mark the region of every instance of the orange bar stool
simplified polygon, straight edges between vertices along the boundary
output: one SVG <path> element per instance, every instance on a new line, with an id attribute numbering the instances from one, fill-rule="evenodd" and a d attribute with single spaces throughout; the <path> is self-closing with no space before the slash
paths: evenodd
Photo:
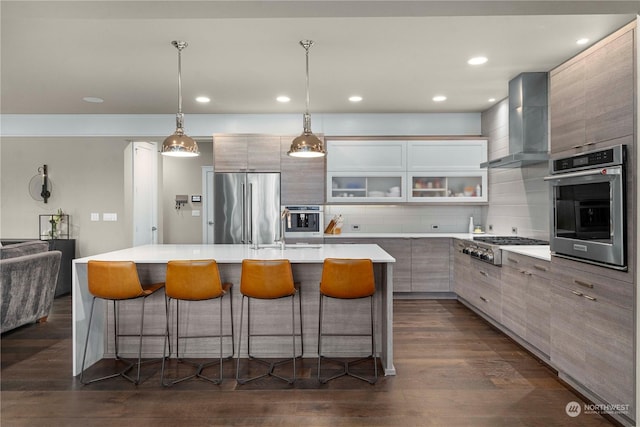
<path id="1" fill-rule="evenodd" d="M 137 385 L 140 381 L 140 368 L 142 363 L 142 342 L 143 336 L 164 336 L 162 335 L 143 334 L 144 328 L 145 302 L 148 297 L 164 287 L 164 283 L 159 283 L 141 286 L 135 263 L 130 261 L 103 261 L 89 260 L 88 265 L 88 289 L 93 296 L 84 350 L 80 378 L 81 384 L 87 384 L 111 378 L 121 376 Z M 85 381 L 84 375 L 85 371 L 85 361 L 90 334 L 95 302 L 97 298 L 113 302 L 115 353 L 115 359 L 126 362 L 127 366 L 122 370 L 106 376 Z M 142 299 L 142 308 L 140 314 L 140 325 L 138 357 L 136 362 L 120 357 L 118 350 L 119 338 L 125 336 L 137 336 L 139 335 L 119 334 L 118 323 L 117 302 L 134 299 Z M 137 374 L 135 378 L 127 374 L 135 366 L 137 366 Z"/>
<path id="2" fill-rule="evenodd" d="M 247 298 L 247 340 L 249 361 L 255 361 L 266 365 L 270 368 L 263 374 L 249 378 L 240 378 L 240 356 L 237 360 L 236 377 L 238 384 L 244 384 L 250 381 L 267 376 L 272 376 L 293 384 L 296 378 L 296 358 L 301 357 L 303 353 L 302 322 L 302 307 L 299 290 L 294 282 L 291 267 L 289 260 L 249 260 L 245 259 L 242 263 L 241 280 L 240 289 L 242 296 L 238 352 L 240 354 L 242 335 L 244 302 Z M 268 334 L 251 334 L 251 299 L 272 300 L 291 297 L 291 334 L 272 333 Z M 290 336 L 292 340 L 292 353 L 293 375 L 291 379 L 278 375 L 274 371 L 277 366 L 289 362 L 289 358 L 275 363 L 254 357 L 251 353 L 251 337 L 266 336 L 270 337 L 283 336 Z M 293 299 L 298 292 L 299 312 L 300 320 L 299 324 L 300 328 L 299 333 L 301 345 L 301 355 L 296 356 L 295 304 Z"/>
<path id="3" fill-rule="evenodd" d="M 197 368 L 194 374 L 165 381 L 165 360 L 167 356 L 167 345 L 170 341 L 169 330 L 169 318 L 167 315 L 167 333 L 165 338 L 164 353 L 161 375 L 161 383 L 166 387 L 196 377 L 209 381 L 215 384 L 220 384 L 223 379 L 223 360 L 232 358 L 234 353 L 233 330 L 233 320 L 232 283 L 221 283 L 218 266 L 215 260 L 186 260 L 184 261 L 169 261 L 167 265 L 165 292 L 169 307 L 172 300 L 176 301 L 176 311 L 175 320 L 176 326 L 175 345 L 178 364 L 185 363 Z M 189 302 L 210 301 L 218 299 L 219 305 L 218 310 L 219 320 L 218 335 L 194 335 L 180 336 L 180 319 L 179 315 L 180 302 Z M 211 338 L 219 337 L 219 359 L 205 363 L 198 363 L 188 359 L 180 357 L 180 340 Z M 231 334 L 223 334 L 223 306 L 222 301 L 228 294 L 229 304 L 229 319 Z M 219 364 L 219 374 L 217 378 L 211 378 L 204 375 L 202 370 L 214 364 Z M 223 338 L 231 338 L 231 355 L 224 357 L 223 352 Z"/>
<path id="4" fill-rule="evenodd" d="M 325 383 L 336 378 L 346 375 L 374 384 L 378 379 L 377 360 L 375 349 L 374 307 L 375 280 L 372 261 L 368 259 L 346 259 L 328 258 L 324 260 L 320 289 L 320 299 L 318 341 L 318 379 L 321 383 Z M 324 297 L 343 300 L 351 300 L 365 298 L 370 298 L 370 334 L 340 333 L 323 333 Z M 371 335 L 371 355 L 349 362 L 342 362 L 322 356 L 322 336 L 346 336 L 351 337 Z M 350 370 L 350 366 L 373 358 L 374 368 L 374 378 L 368 378 L 355 374 Z M 338 374 L 326 379 L 321 377 L 321 363 L 323 359 L 344 365 L 344 369 Z"/>

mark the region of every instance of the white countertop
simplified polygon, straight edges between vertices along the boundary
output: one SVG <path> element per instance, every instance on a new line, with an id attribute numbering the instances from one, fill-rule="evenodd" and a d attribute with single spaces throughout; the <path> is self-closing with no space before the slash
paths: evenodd
<path id="1" fill-rule="evenodd" d="M 213 245 L 193 244 L 188 245 L 168 244 L 166 245 L 146 245 L 75 259 L 74 263 L 86 263 L 90 260 L 114 261 L 123 260 L 133 261 L 137 263 L 165 263 L 170 260 L 207 259 L 214 259 L 219 263 L 241 263 L 243 259 L 289 259 L 291 263 L 322 263 L 325 258 L 363 258 L 370 259 L 374 262 L 394 263 L 395 259 L 376 244 L 303 244 L 289 245 L 283 250 L 278 247 L 271 246 L 253 250 L 250 245 L 229 245 L 217 244 Z"/>
<path id="2" fill-rule="evenodd" d="M 445 238 L 452 238 L 472 240 L 474 236 L 480 235 L 489 236 L 493 234 L 479 233 L 418 233 L 396 232 L 363 233 L 357 232 L 351 232 L 334 235 L 324 234 L 325 239 L 337 238 L 335 239 L 344 238 L 352 239 L 357 238 L 436 238 L 440 237 Z M 551 259 L 550 248 L 548 245 L 505 245 L 500 247 L 501 249 L 528 256 L 548 261 Z"/>
<path id="3" fill-rule="evenodd" d="M 400 232 L 379 232 L 373 233 L 349 232 L 351 233 L 331 234 L 324 234 L 324 239 L 339 238 L 436 238 L 440 237 L 445 238 L 472 239 L 476 235 L 487 235 L 484 233 L 473 234 L 469 233 L 422 233 Z"/>
<path id="4" fill-rule="evenodd" d="M 504 250 L 536 258 L 548 261 L 550 261 L 551 257 L 550 252 L 550 245 L 534 245 L 532 246 L 526 245 L 524 246 L 500 246 L 501 249 Z"/>

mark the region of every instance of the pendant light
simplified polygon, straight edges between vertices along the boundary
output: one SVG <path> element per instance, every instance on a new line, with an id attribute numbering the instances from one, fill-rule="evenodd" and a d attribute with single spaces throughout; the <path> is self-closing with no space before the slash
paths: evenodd
<path id="1" fill-rule="evenodd" d="M 172 41 L 171 44 L 178 49 L 178 112 L 176 116 L 176 130 L 174 134 L 167 137 L 162 144 L 161 155 L 177 157 L 192 157 L 199 156 L 198 146 L 195 140 L 184 133 L 183 125 L 182 100 L 181 73 L 181 51 L 189 45 L 184 41 Z"/>
<path id="2" fill-rule="evenodd" d="M 311 132 L 311 118 L 309 112 L 309 50 L 314 42 L 310 40 L 301 40 L 300 45 L 306 50 L 306 109 L 303 118 L 303 133 L 294 139 L 288 152 L 288 156 L 299 157 L 320 157 L 326 155 L 322 141 Z"/>

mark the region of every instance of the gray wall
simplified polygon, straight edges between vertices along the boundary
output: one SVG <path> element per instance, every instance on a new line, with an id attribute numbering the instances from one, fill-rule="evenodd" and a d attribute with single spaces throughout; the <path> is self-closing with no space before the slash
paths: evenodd
<path id="1" fill-rule="evenodd" d="M 548 174 L 548 163 L 542 163 L 536 165 L 520 168 L 493 168 L 489 170 L 489 207 L 485 208 L 484 219 L 487 230 L 489 225 L 493 226 L 492 234 L 505 235 L 512 235 L 512 227 L 517 227 L 517 235 L 549 240 L 549 214 L 550 210 L 549 185 L 542 178 Z M 491 108 L 482 113 L 481 118 L 482 134 L 488 137 L 489 160 L 508 154 L 508 99 L 504 99 Z"/>
<path id="2" fill-rule="evenodd" d="M 163 187 L 161 204 L 163 216 L 162 228 L 164 232 L 163 243 L 185 244 L 190 243 L 202 243 L 202 216 L 195 217 L 191 215 L 193 210 L 199 210 L 202 215 L 202 203 L 191 203 L 191 195 L 200 195 L 204 196 L 202 186 L 202 166 L 213 166 L 213 144 L 211 139 L 209 142 L 199 142 L 198 144 L 201 155 L 194 158 L 177 158 L 161 156 L 163 168 Z M 189 196 L 189 202 L 179 210 L 175 210 L 175 198 L 177 194 Z"/>
<path id="3" fill-rule="evenodd" d="M 70 215 L 71 237 L 76 239 L 78 257 L 119 249 L 125 246 L 123 222 L 124 150 L 128 142 L 121 138 L 97 137 L 67 138 L 13 138 L 3 137 L 0 146 L 0 234 L 2 238 L 38 238 L 38 215 L 55 213 L 59 208 Z M 53 185 L 51 197 L 46 204 L 31 197 L 28 190 L 29 181 L 43 164 L 47 164 Z M 119 217 L 117 222 L 90 221 L 91 212 L 106 213 L 116 213 Z"/>

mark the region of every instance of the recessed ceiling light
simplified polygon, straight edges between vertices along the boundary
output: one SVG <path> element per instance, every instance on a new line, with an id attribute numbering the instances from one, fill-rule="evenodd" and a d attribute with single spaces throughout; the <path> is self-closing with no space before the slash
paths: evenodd
<path id="1" fill-rule="evenodd" d="M 287 96 L 279 96 L 275 99 L 279 102 L 284 103 L 290 102 L 291 99 Z"/>
<path id="2" fill-rule="evenodd" d="M 488 102 L 495 102 L 496 99 L 494 98 L 490 98 L 489 97 Z"/>
<path id="3" fill-rule="evenodd" d="M 205 96 L 199 96 L 195 98 L 196 101 L 200 103 L 208 103 L 210 102 L 210 98 Z"/>
<path id="4" fill-rule="evenodd" d="M 446 100 L 448 98 L 445 96 L 441 95 L 437 95 L 432 98 L 433 101 L 437 102 L 441 102 Z"/>
<path id="5" fill-rule="evenodd" d="M 104 99 L 98 97 L 94 97 L 88 96 L 86 97 L 82 97 L 83 101 L 90 103 L 103 103 L 104 101 Z"/>
<path id="6" fill-rule="evenodd" d="M 587 44 L 589 41 L 589 39 L 587 38 L 581 38 L 577 40 L 576 39 L 576 44 L 581 45 Z"/>
<path id="7" fill-rule="evenodd" d="M 353 95 L 355 96 L 351 96 L 348 98 L 350 102 L 361 102 L 363 98 L 361 96 Z"/>
<path id="8" fill-rule="evenodd" d="M 477 57 L 470 58 L 467 62 L 469 65 L 480 65 L 485 63 L 489 60 L 487 58 L 482 56 L 479 56 Z"/>

